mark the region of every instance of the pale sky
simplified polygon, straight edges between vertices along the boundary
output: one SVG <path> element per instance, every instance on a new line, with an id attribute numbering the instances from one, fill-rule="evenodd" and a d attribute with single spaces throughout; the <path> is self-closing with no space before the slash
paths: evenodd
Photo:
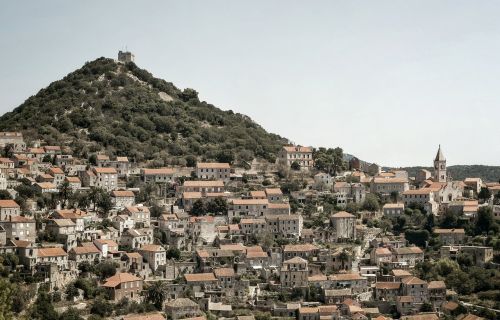
<path id="1" fill-rule="evenodd" d="M 365 160 L 389 166 L 430 165 L 440 143 L 449 164 L 481 164 L 500 165 L 500 6 L 499 1 L 371 1 L 275 1 L 185 1 L 66 1 L 12 1 L 0 0 L 0 113 L 10 111 L 39 90 L 89 61 L 102 56 L 115 58 L 118 51 L 126 47 L 135 54 L 137 65 L 181 88 L 190 87 L 200 92 L 200 98 L 219 107 L 248 115 L 269 131 L 282 135 L 299 144 L 330 147 L 341 146 L 345 151 Z"/>

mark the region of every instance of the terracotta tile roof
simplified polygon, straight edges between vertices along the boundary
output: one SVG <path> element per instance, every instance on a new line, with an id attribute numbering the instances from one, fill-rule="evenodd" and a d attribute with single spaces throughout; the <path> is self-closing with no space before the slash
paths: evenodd
<path id="1" fill-rule="evenodd" d="M 57 189 L 56 185 L 50 182 L 40 182 L 36 184 L 42 189 Z"/>
<path id="2" fill-rule="evenodd" d="M 96 167 L 92 169 L 95 171 L 93 172 L 100 174 L 117 174 L 117 172 L 115 168 L 107 167 L 104 168 Z"/>
<path id="3" fill-rule="evenodd" d="M 250 224 L 265 224 L 266 222 L 266 220 L 265 219 L 253 218 L 244 218 L 246 219 L 241 219 L 240 222 L 241 225 Z"/>
<path id="4" fill-rule="evenodd" d="M 128 190 L 116 190 L 112 191 L 111 195 L 115 197 L 135 197 L 134 193 L 132 191 Z"/>
<path id="5" fill-rule="evenodd" d="M 401 248 L 395 248 L 393 249 L 394 251 L 397 255 L 414 254 L 423 254 L 423 251 L 418 247 L 403 247 Z"/>
<path id="6" fill-rule="evenodd" d="M 354 281 L 367 279 L 363 277 L 358 273 L 346 273 L 344 274 L 339 274 L 331 275 L 330 278 L 331 280 L 340 281 Z"/>
<path id="7" fill-rule="evenodd" d="M 244 252 L 246 251 L 246 247 L 242 244 L 241 243 L 238 243 L 234 244 L 221 244 L 220 247 L 221 250 L 236 251 Z"/>
<path id="8" fill-rule="evenodd" d="M 198 180 L 194 181 L 185 181 L 183 185 L 185 187 L 224 187 L 224 182 L 220 180 L 208 181 L 202 180 L 204 181 Z"/>
<path id="9" fill-rule="evenodd" d="M 32 243 L 30 241 L 18 240 L 10 240 L 14 245 L 16 247 L 25 248 L 31 246 Z"/>
<path id="10" fill-rule="evenodd" d="M 280 188 L 266 188 L 265 191 L 266 194 L 269 195 L 281 195 L 283 194 Z"/>
<path id="11" fill-rule="evenodd" d="M 217 268 L 213 270 L 216 277 L 232 277 L 236 274 L 235 273 L 233 268 Z"/>
<path id="12" fill-rule="evenodd" d="M 213 281 L 217 281 L 213 273 L 195 273 L 191 274 L 185 274 L 184 276 L 187 282 L 198 282 Z"/>
<path id="13" fill-rule="evenodd" d="M 290 207 L 291 206 L 287 203 L 269 203 L 268 206 L 269 209 L 289 209 Z"/>
<path id="14" fill-rule="evenodd" d="M 331 215 L 332 218 L 355 218 L 355 216 L 345 211 L 341 211 Z"/>
<path id="15" fill-rule="evenodd" d="M 411 276 L 411 273 L 406 270 L 398 269 L 395 269 L 391 270 L 391 273 L 395 276 L 400 277 L 407 276 Z"/>
<path id="16" fill-rule="evenodd" d="M 196 166 L 197 169 L 230 169 L 230 167 L 229 163 L 214 163 L 202 162 L 198 162 Z"/>
<path id="17" fill-rule="evenodd" d="M 62 256 L 66 256 L 67 254 L 62 248 L 58 247 L 53 247 L 55 248 L 38 248 L 38 256 L 41 257 L 49 257 Z"/>
<path id="18" fill-rule="evenodd" d="M 306 252 L 311 251 L 318 250 L 318 247 L 312 244 L 292 244 L 288 245 L 285 245 L 283 252 Z"/>
<path id="19" fill-rule="evenodd" d="M 299 310 L 299 314 L 312 314 L 319 313 L 319 308 L 317 307 L 300 307 Z"/>
<path id="20" fill-rule="evenodd" d="M 423 188 L 419 189 L 409 190 L 403 192 L 403 195 L 427 195 L 433 192 L 433 190 L 429 188 Z"/>
<path id="21" fill-rule="evenodd" d="M 328 277 L 326 275 L 322 274 L 316 274 L 318 275 L 309 276 L 308 279 L 309 282 L 320 282 L 327 281 L 328 279 Z"/>
<path id="22" fill-rule="evenodd" d="M 0 200 L 0 208 L 19 208 L 20 206 L 13 200 Z"/>
<path id="23" fill-rule="evenodd" d="M 446 283 L 445 285 L 444 281 L 430 281 L 428 284 L 428 289 L 446 289 Z"/>
<path id="24" fill-rule="evenodd" d="M 150 213 L 150 211 L 148 207 L 144 206 L 129 206 L 125 208 L 126 210 L 127 211 L 131 213 Z"/>
<path id="25" fill-rule="evenodd" d="M 165 250 L 161 245 L 149 244 L 145 244 L 138 250 L 142 251 L 146 251 L 157 252 L 165 251 Z"/>
<path id="26" fill-rule="evenodd" d="M 88 213 L 79 209 L 62 209 L 60 210 L 56 210 L 54 214 L 56 216 L 67 219 L 75 219 L 84 218 L 88 217 Z"/>
<path id="27" fill-rule="evenodd" d="M 157 312 L 151 312 L 153 313 L 141 314 L 135 314 L 127 315 L 123 316 L 122 320 L 165 320 L 165 318 L 161 313 Z"/>
<path id="28" fill-rule="evenodd" d="M 189 218 L 189 222 L 192 223 L 213 223 L 214 221 L 214 217 L 212 216 L 201 216 L 197 217 L 194 216 L 190 217 Z"/>
<path id="29" fill-rule="evenodd" d="M 383 206 L 383 209 L 404 209 L 404 204 L 402 203 L 388 203 Z"/>
<path id="30" fill-rule="evenodd" d="M 378 289 L 393 290 L 397 290 L 400 288 L 401 284 L 400 282 L 378 282 L 375 284 L 375 288 Z"/>
<path id="31" fill-rule="evenodd" d="M 183 192 L 182 195 L 183 198 L 186 199 L 201 199 L 203 197 L 201 192 Z"/>
<path id="32" fill-rule="evenodd" d="M 432 231 L 436 234 L 465 234 L 465 230 L 463 229 L 435 229 Z"/>
<path id="33" fill-rule="evenodd" d="M 96 159 L 101 161 L 106 160 L 108 160 L 109 162 L 110 159 L 108 155 L 100 154 L 99 153 L 96 157 Z"/>
<path id="34" fill-rule="evenodd" d="M 412 285 L 419 284 L 417 285 L 427 284 L 427 282 L 418 278 L 413 276 L 409 276 L 402 279 L 402 283 L 406 284 L 407 285 Z"/>
<path id="35" fill-rule="evenodd" d="M 118 273 L 113 276 L 109 278 L 106 279 L 104 284 L 102 285 L 105 287 L 111 287 L 113 288 L 122 283 L 136 281 L 142 281 L 142 279 L 137 277 L 136 276 L 129 273 Z"/>
<path id="36" fill-rule="evenodd" d="M 283 149 L 289 153 L 299 152 L 306 153 L 310 153 L 313 151 L 312 147 L 296 146 L 284 146 Z"/>
<path id="37" fill-rule="evenodd" d="M 116 157 L 116 161 L 119 162 L 129 162 L 128 158 L 126 157 Z"/>
<path id="38" fill-rule="evenodd" d="M 52 175 L 57 174 L 64 174 L 64 172 L 61 168 L 57 167 L 53 167 L 49 169 L 49 171 Z"/>
<path id="39" fill-rule="evenodd" d="M 407 179 L 401 178 L 374 178 L 373 181 L 376 184 L 382 184 L 399 183 L 407 183 L 408 181 Z"/>
<path id="40" fill-rule="evenodd" d="M 72 251 L 76 254 L 78 255 L 81 254 L 100 253 L 99 249 L 94 245 L 92 244 L 90 245 L 83 246 L 77 247 L 75 247 L 70 250 L 70 252 Z"/>
<path id="41" fill-rule="evenodd" d="M 288 264 L 302 264 L 307 263 L 307 260 L 304 259 L 300 257 L 294 257 L 292 258 L 287 260 L 283 262 L 283 265 Z"/>
<path id="42" fill-rule="evenodd" d="M 177 171 L 176 169 L 172 168 L 148 168 L 150 169 L 144 168 L 146 169 L 142 169 L 143 174 L 146 175 L 172 175 L 176 173 Z"/>
<path id="43" fill-rule="evenodd" d="M 59 227 L 64 227 L 75 226 L 76 224 L 70 219 L 53 219 L 48 221 L 51 221 Z"/>
<path id="44" fill-rule="evenodd" d="M 7 223 L 35 223 L 35 220 L 33 219 L 28 218 L 24 216 L 12 216 L 7 220 L 6 220 L 0 222 Z"/>
<path id="45" fill-rule="evenodd" d="M 375 254 L 378 255 L 392 255 L 392 253 L 389 249 L 382 247 L 380 247 L 375 249 Z"/>
<path id="46" fill-rule="evenodd" d="M 250 191 L 250 196 L 253 198 L 265 198 L 266 196 L 266 195 L 265 191 Z"/>
<path id="47" fill-rule="evenodd" d="M 77 177 L 66 177 L 65 180 L 71 183 L 79 183 L 81 182 L 79 178 Z"/>
<path id="48" fill-rule="evenodd" d="M 233 205 L 268 205 L 269 203 L 267 199 L 233 199 L 232 202 Z"/>

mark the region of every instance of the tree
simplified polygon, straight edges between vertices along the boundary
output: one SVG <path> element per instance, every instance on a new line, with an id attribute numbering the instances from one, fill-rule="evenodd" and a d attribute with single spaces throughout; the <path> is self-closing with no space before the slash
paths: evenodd
<path id="1" fill-rule="evenodd" d="M 299 171 L 301 168 L 300 164 L 296 161 L 294 161 L 290 164 L 292 165 L 290 166 L 292 170 L 297 171 Z"/>
<path id="2" fill-rule="evenodd" d="M 166 258 L 169 259 L 179 260 L 181 256 L 181 253 L 179 249 L 172 247 L 166 251 Z"/>
<path id="3" fill-rule="evenodd" d="M 339 257 L 340 262 L 341 260 L 342 265 L 342 269 L 346 269 L 345 263 L 348 262 L 350 257 L 348 252 L 344 249 L 340 254 Z"/>
<path id="4" fill-rule="evenodd" d="M 486 201 L 490 199 L 491 198 L 491 194 L 490 190 L 486 187 L 481 187 L 480 192 L 478 194 L 478 198 L 484 201 Z"/>
<path id="5" fill-rule="evenodd" d="M 101 279 L 105 279 L 110 277 L 116 274 L 116 270 L 118 266 L 116 262 L 110 261 L 104 261 L 102 262 L 101 262 L 95 266 L 95 274 L 98 275 Z"/>
<path id="6" fill-rule="evenodd" d="M 156 309 L 161 311 L 163 308 L 163 304 L 166 299 L 168 294 L 167 289 L 165 285 L 165 282 L 159 281 L 157 281 L 152 284 L 146 289 L 146 301 L 152 303 L 155 307 Z"/>
<path id="7" fill-rule="evenodd" d="M 100 191 L 102 192 L 100 192 L 97 204 L 104 216 L 107 216 L 108 212 L 112 209 L 113 205 L 113 203 L 111 197 L 109 193 L 103 190 Z"/>
<path id="8" fill-rule="evenodd" d="M 73 191 L 68 181 L 64 181 L 59 187 L 59 197 L 61 200 L 61 205 L 63 209 L 64 209 L 69 198 L 72 196 L 73 192 Z"/>
<path id="9" fill-rule="evenodd" d="M 397 203 L 399 196 L 399 192 L 397 191 L 392 191 L 390 195 L 391 199 L 393 203 Z"/>
<path id="10" fill-rule="evenodd" d="M 0 200 L 7 200 L 12 199 L 12 198 L 10 194 L 7 190 L 0 190 Z"/>
<path id="11" fill-rule="evenodd" d="M 60 315 L 59 320 L 84 320 L 84 319 L 80 314 L 80 312 L 76 309 L 72 307 L 70 307 Z"/>
<path id="12" fill-rule="evenodd" d="M 418 246 L 425 247 L 427 242 L 429 239 L 429 232 L 426 230 L 406 230 L 405 233 L 405 239 L 410 243 L 414 244 Z"/>
<path id="13" fill-rule="evenodd" d="M 362 206 L 364 210 L 375 212 L 379 211 L 379 207 L 380 208 L 378 199 L 375 195 L 371 194 L 367 194 L 363 203 L 363 206 Z"/>
<path id="14" fill-rule="evenodd" d="M 46 291 L 40 290 L 37 298 L 32 308 L 30 315 L 30 319 L 46 320 L 50 320 L 57 319 L 58 315 L 53 306 L 50 296 Z"/>
<path id="15" fill-rule="evenodd" d="M 232 164 L 234 160 L 234 156 L 232 152 L 228 150 L 223 150 L 225 151 L 220 151 L 216 156 L 216 160 L 221 163 L 227 163 Z"/>
<path id="16" fill-rule="evenodd" d="M 428 303 L 429 302 L 424 302 L 421 307 L 420 310 L 422 312 L 431 312 L 433 311 L 433 307 L 432 304 Z"/>
<path id="17" fill-rule="evenodd" d="M 4 278 L 0 278 L 0 319 L 13 319 L 12 311 L 13 299 L 15 292 L 15 288 L 8 280 Z"/>
<path id="18" fill-rule="evenodd" d="M 193 204 L 191 211 L 192 214 L 198 216 L 204 215 L 207 211 L 205 203 L 202 199 L 197 199 Z"/>
<path id="19" fill-rule="evenodd" d="M 206 208 L 207 212 L 217 214 L 226 214 L 228 209 L 227 202 L 224 198 L 220 197 L 216 197 L 208 202 Z"/>
<path id="20" fill-rule="evenodd" d="M 484 206 L 479 208 L 477 215 L 476 228 L 476 234 L 488 233 L 490 230 L 494 230 L 498 229 L 498 228 L 494 220 L 491 207 L 484 207 Z"/>
<path id="21" fill-rule="evenodd" d="M 113 311 L 113 308 L 111 304 L 107 301 L 101 297 L 97 297 L 99 298 L 96 298 L 93 304 L 92 304 L 90 312 L 93 314 L 95 314 L 103 317 L 107 317 L 111 315 Z"/>

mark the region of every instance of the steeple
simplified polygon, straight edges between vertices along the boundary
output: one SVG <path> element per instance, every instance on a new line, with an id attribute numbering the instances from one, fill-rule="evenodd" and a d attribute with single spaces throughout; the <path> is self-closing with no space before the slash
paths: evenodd
<path id="1" fill-rule="evenodd" d="M 435 158 L 435 161 L 446 161 L 446 160 L 441 150 L 440 144 L 438 150 L 438 151 Z"/>

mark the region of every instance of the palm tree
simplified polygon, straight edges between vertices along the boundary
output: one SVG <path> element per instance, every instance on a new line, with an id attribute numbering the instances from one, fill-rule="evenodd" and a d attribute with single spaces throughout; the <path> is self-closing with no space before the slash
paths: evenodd
<path id="1" fill-rule="evenodd" d="M 153 304 L 157 310 L 162 310 L 163 308 L 163 304 L 167 297 L 167 289 L 165 285 L 165 282 L 160 281 L 156 281 L 148 287 L 145 293 L 146 297 L 146 301 L 147 301 Z"/>

